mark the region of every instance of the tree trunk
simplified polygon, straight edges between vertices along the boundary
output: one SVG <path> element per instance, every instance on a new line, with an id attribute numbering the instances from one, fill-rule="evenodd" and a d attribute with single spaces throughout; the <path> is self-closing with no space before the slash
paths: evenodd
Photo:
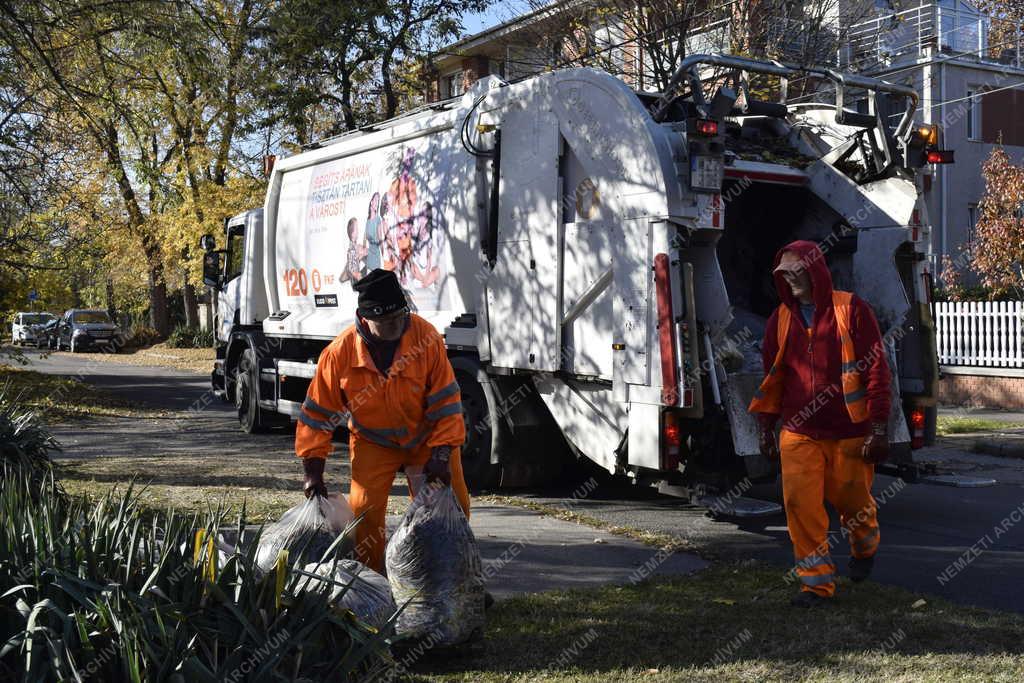
<path id="1" fill-rule="evenodd" d="M 190 328 L 199 328 L 198 304 L 195 287 L 187 278 L 187 272 L 183 292 L 183 301 L 186 326 Z"/>
<path id="2" fill-rule="evenodd" d="M 114 321 L 119 324 L 121 323 L 117 318 L 114 300 L 114 287 L 112 278 L 107 278 L 105 290 L 106 306 L 106 310 L 112 321 Z"/>
<path id="3" fill-rule="evenodd" d="M 162 337 L 166 337 L 169 333 L 169 311 L 166 282 L 165 282 L 162 264 L 152 265 L 149 271 L 149 298 L 150 302 L 149 317 L 150 326 Z"/>

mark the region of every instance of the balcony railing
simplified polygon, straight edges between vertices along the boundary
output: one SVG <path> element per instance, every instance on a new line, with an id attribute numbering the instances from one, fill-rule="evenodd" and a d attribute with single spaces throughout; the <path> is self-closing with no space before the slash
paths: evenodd
<path id="1" fill-rule="evenodd" d="M 930 2 L 902 12 L 885 14 L 851 27 L 849 45 L 841 56 L 842 67 L 862 71 L 869 71 L 909 62 L 936 52 L 981 62 L 1024 67 L 1024 32 L 1021 25 L 989 17 L 979 13 L 941 7 Z"/>

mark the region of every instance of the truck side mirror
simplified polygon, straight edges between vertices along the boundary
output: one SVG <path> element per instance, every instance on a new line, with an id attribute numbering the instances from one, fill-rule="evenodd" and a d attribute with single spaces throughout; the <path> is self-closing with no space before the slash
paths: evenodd
<path id="1" fill-rule="evenodd" d="M 201 236 L 199 243 L 204 252 L 209 252 L 214 251 L 216 247 L 215 238 L 210 234 L 208 233 Z"/>
<path id="2" fill-rule="evenodd" d="M 203 281 L 205 285 L 214 288 L 219 288 L 221 281 L 221 275 L 222 269 L 221 260 L 221 256 L 220 252 L 208 251 L 203 255 Z"/>

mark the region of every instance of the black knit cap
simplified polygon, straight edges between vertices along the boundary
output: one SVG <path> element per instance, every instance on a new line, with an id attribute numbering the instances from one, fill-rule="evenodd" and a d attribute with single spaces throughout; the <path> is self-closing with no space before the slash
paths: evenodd
<path id="1" fill-rule="evenodd" d="M 392 313 L 407 306 L 407 300 L 396 276 L 393 271 L 377 268 L 356 282 L 352 286 L 354 291 L 358 292 L 357 313 L 362 317 L 368 319 L 378 318 Z"/>

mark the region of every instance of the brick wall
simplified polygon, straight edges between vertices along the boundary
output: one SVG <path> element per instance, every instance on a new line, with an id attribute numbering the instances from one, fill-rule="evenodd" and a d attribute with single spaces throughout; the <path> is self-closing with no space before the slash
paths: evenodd
<path id="1" fill-rule="evenodd" d="M 956 374 L 945 374 L 939 382 L 939 405 L 984 407 L 995 409 L 1024 409 L 1024 377 L 1004 377 Z"/>
<path id="2" fill-rule="evenodd" d="M 463 86 L 466 91 L 480 78 L 489 74 L 489 61 L 487 57 L 483 56 L 473 56 L 463 59 L 461 65 L 463 72 Z"/>

